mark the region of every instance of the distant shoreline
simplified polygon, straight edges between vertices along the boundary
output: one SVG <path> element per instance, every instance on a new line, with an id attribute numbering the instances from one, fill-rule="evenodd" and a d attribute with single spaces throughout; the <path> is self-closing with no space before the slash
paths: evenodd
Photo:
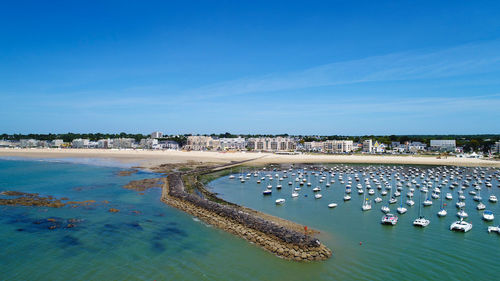
<path id="1" fill-rule="evenodd" d="M 313 154 L 281 155 L 270 153 L 240 152 L 229 152 L 225 153 L 208 151 L 169 151 L 133 150 L 89 149 L 22 149 L 0 148 L 0 156 L 9 157 L 42 158 L 99 158 L 110 159 L 124 163 L 133 163 L 141 166 L 145 168 L 149 168 L 167 163 L 186 163 L 190 162 L 215 163 L 229 163 L 233 161 L 256 159 L 247 163 L 253 165 L 262 165 L 275 163 L 279 164 L 288 163 L 329 163 L 362 164 L 382 164 L 435 165 L 472 166 L 495 167 L 500 167 L 500 161 L 479 159 L 450 157 L 443 159 L 439 159 L 429 156 L 423 156 L 377 155 L 321 155 Z"/>

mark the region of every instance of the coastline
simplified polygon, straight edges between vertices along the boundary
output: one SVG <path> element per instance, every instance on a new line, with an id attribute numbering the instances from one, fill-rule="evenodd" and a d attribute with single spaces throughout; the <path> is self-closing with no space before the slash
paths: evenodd
<path id="1" fill-rule="evenodd" d="M 126 164 L 133 164 L 138 165 L 147 169 L 164 164 L 173 164 L 194 162 L 203 163 L 224 164 L 239 161 L 249 161 L 248 164 L 255 165 L 277 164 L 312 163 L 334 163 L 357 164 L 385 164 L 432 165 L 465 166 L 500 167 L 500 161 L 480 159 L 450 157 L 443 159 L 439 159 L 429 156 L 417 156 L 409 155 L 405 156 L 393 155 L 327 155 L 309 154 L 287 155 L 268 153 L 244 152 L 230 152 L 194 151 L 160 151 L 138 150 L 124 150 L 82 149 L 20 149 L 0 148 L 0 157 L 51 158 L 96 158 L 109 159 Z"/>

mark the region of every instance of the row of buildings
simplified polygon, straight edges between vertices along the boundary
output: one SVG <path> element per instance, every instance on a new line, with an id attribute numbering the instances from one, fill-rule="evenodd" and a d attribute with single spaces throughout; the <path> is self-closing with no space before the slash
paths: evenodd
<path id="1" fill-rule="evenodd" d="M 430 146 L 421 142 L 394 142 L 386 144 L 368 139 L 358 143 L 348 140 L 304 141 L 296 137 L 262 137 L 246 139 L 242 137 L 226 138 L 216 138 L 209 136 L 188 136 L 185 145 L 181 147 L 177 142 L 163 139 L 163 133 L 154 131 L 149 138 L 142 139 L 137 142 L 132 138 L 115 138 L 101 139 L 97 141 L 92 141 L 88 139 L 75 139 L 70 142 L 65 142 L 60 139 L 49 141 L 30 139 L 22 139 L 18 142 L 0 141 L 0 147 L 12 147 L 31 148 L 35 147 L 48 148 L 89 148 L 112 149 L 130 149 L 189 150 L 240 151 L 244 150 L 253 151 L 287 152 L 298 151 L 342 154 L 354 152 L 373 153 L 371 154 L 390 153 L 400 154 L 405 153 L 418 153 L 428 151 L 463 153 L 462 149 L 456 146 L 456 140 L 430 140 Z M 500 142 L 496 142 L 491 153 L 500 153 Z"/>

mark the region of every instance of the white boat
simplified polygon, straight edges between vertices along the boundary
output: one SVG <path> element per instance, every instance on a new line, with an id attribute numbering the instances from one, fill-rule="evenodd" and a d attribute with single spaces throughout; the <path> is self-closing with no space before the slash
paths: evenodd
<path id="1" fill-rule="evenodd" d="M 271 195 L 272 194 L 272 190 L 271 189 L 267 189 L 263 191 L 263 195 Z"/>
<path id="2" fill-rule="evenodd" d="M 467 218 L 468 216 L 468 214 L 463 210 L 459 210 L 461 211 L 457 212 L 457 216 L 461 218 Z"/>
<path id="3" fill-rule="evenodd" d="M 407 199 L 409 200 L 406 200 L 406 204 L 410 206 L 412 206 L 416 203 L 411 199 Z"/>
<path id="4" fill-rule="evenodd" d="M 383 224 L 396 225 L 398 221 L 398 217 L 392 214 L 389 213 L 382 217 L 381 222 Z"/>
<path id="5" fill-rule="evenodd" d="M 424 206 L 431 206 L 433 203 L 431 200 L 427 199 L 422 203 Z"/>
<path id="6" fill-rule="evenodd" d="M 285 203 L 285 199 L 281 198 L 280 198 L 275 201 L 276 205 L 281 205 Z"/>
<path id="7" fill-rule="evenodd" d="M 385 213 L 389 213 L 390 212 L 390 208 L 387 206 L 382 206 L 381 209 L 382 212 Z"/>
<path id="8" fill-rule="evenodd" d="M 445 209 L 441 209 L 437 214 L 439 215 L 437 216 L 443 217 L 447 215 L 447 211 Z"/>
<path id="9" fill-rule="evenodd" d="M 230 179 L 234 179 L 236 177 L 234 175 L 230 175 L 229 178 Z"/>
<path id="10" fill-rule="evenodd" d="M 481 202 L 476 206 L 477 210 L 483 210 L 487 207 Z"/>
<path id="11" fill-rule="evenodd" d="M 321 189 L 320 187 L 315 187 L 312 191 L 314 192 L 318 192 L 322 190 Z"/>
<path id="12" fill-rule="evenodd" d="M 336 203 L 332 203 L 328 204 L 329 209 L 330 208 L 334 208 L 337 207 L 338 204 Z"/>
<path id="13" fill-rule="evenodd" d="M 494 219 L 494 215 L 492 211 L 486 210 L 483 212 L 483 216 L 482 216 L 485 221 L 493 221 Z"/>
<path id="14" fill-rule="evenodd" d="M 430 222 L 430 220 L 424 218 L 424 217 L 420 217 L 418 218 L 413 221 L 413 225 L 415 226 L 424 227 L 428 226 Z"/>
<path id="15" fill-rule="evenodd" d="M 322 195 L 318 193 L 319 194 L 315 194 L 315 199 L 319 199 L 322 198 Z"/>
<path id="16" fill-rule="evenodd" d="M 291 198 L 295 198 L 299 196 L 299 193 L 297 192 L 292 192 L 291 196 L 293 197 Z"/>
<path id="17" fill-rule="evenodd" d="M 498 201 L 496 196 L 495 195 L 491 195 L 490 197 L 489 195 L 489 201 L 493 203 L 496 203 Z"/>
<path id="18" fill-rule="evenodd" d="M 272 185 L 268 185 L 267 188 L 268 189 L 272 189 Z"/>
<path id="19" fill-rule="evenodd" d="M 446 195 L 446 199 L 448 200 L 452 200 L 453 198 L 452 194 L 451 193 L 447 193 Z"/>
<path id="20" fill-rule="evenodd" d="M 351 196 L 347 194 L 345 194 L 343 198 L 344 201 L 348 201 L 351 200 Z"/>
<path id="21" fill-rule="evenodd" d="M 378 197 L 377 196 L 374 200 L 375 203 L 379 203 L 382 202 L 382 198 Z"/>
<path id="22" fill-rule="evenodd" d="M 459 220 L 461 221 L 456 221 L 451 224 L 450 226 L 450 230 L 453 231 L 469 232 L 472 228 L 472 224 L 467 222 L 462 219 Z"/>
<path id="23" fill-rule="evenodd" d="M 403 197 L 401 197 L 400 207 L 397 208 L 397 212 L 400 214 L 403 214 L 407 212 L 407 207 L 406 209 L 403 205 Z"/>
<path id="24" fill-rule="evenodd" d="M 390 198 L 389 203 L 389 204 L 393 204 L 397 203 L 397 199 L 395 198 Z"/>
<path id="25" fill-rule="evenodd" d="M 496 233 L 500 234 L 500 225 L 498 226 L 490 226 L 488 227 L 488 231 L 489 233 L 494 232 L 498 232 Z"/>

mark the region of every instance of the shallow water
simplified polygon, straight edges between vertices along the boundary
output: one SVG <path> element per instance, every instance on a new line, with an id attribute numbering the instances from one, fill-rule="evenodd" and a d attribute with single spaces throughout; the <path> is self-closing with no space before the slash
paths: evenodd
<path id="1" fill-rule="evenodd" d="M 403 215 L 396 227 L 384 227 L 379 224 L 381 213 L 378 206 L 366 213 L 360 213 L 360 197 L 354 193 L 352 202 L 344 204 L 340 202 L 343 188 L 337 183 L 322 193 L 324 197 L 319 200 L 301 197 L 294 201 L 289 198 L 291 192 L 286 183 L 280 193 L 287 201 L 284 206 L 276 207 L 273 201 L 279 196 L 276 191 L 270 198 L 263 198 L 261 191 L 265 186 L 256 184 L 253 179 L 243 184 L 225 177 L 214 181 L 209 185 L 227 199 L 263 211 L 309 225 L 322 231 L 320 239 L 334 251 L 334 257 L 326 262 L 300 263 L 282 260 L 241 239 L 195 220 L 190 216 L 160 203 L 160 189 L 150 189 L 143 194 L 122 188 L 128 181 L 152 176 L 146 172 L 124 177 L 115 175 L 121 168 L 54 162 L 34 161 L 0 160 L 0 190 L 15 190 L 69 198 L 73 200 L 97 200 L 98 204 L 77 208 L 11 207 L 1 206 L 0 227 L 0 280 L 280 280 L 413 279 L 436 279 L 444 276 L 455 279 L 491 280 L 499 270 L 497 263 L 500 236 L 486 233 L 486 224 L 480 221 L 477 211 L 467 209 L 475 227 L 468 234 L 454 233 L 447 230 L 455 212 L 454 206 L 449 206 L 449 216 L 441 221 L 434 216 L 438 209 L 437 203 L 425 212 L 431 215 L 431 225 L 426 229 L 417 229 L 410 225 L 416 208 Z M 48 218 L 55 218 L 61 228 L 49 230 Z M 79 219 L 74 228 L 63 228 L 69 219 Z M 338 201 L 339 206 L 332 210 L 325 206 L 331 201 Z M 120 213 L 109 213 L 108 208 L 118 208 Z M 492 210 L 500 215 L 498 207 L 492 205 Z"/>

